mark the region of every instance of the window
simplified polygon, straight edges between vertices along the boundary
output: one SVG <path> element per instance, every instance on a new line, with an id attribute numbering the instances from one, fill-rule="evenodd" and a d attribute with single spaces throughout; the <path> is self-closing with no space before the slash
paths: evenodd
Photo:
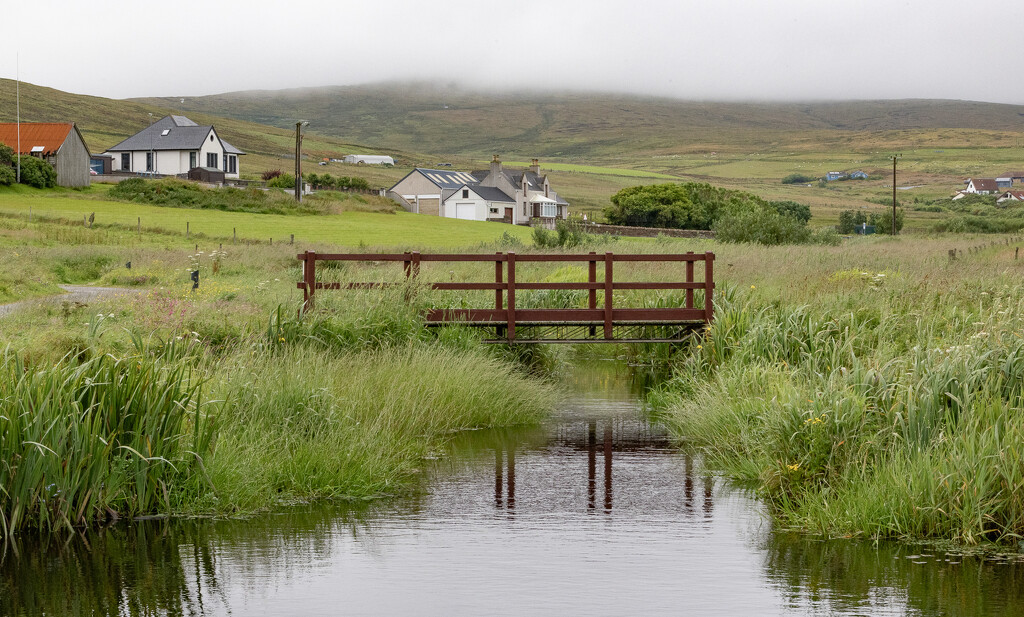
<path id="1" fill-rule="evenodd" d="M 469 198 L 469 190 L 467 189 L 463 189 L 462 194 L 462 198 L 467 199 Z"/>
<path id="2" fill-rule="evenodd" d="M 190 152 L 189 161 L 189 169 L 193 169 L 193 168 L 197 167 L 197 163 L 198 153 L 196 152 Z"/>
<path id="3" fill-rule="evenodd" d="M 211 152 L 207 154 L 206 166 L 212 168 L 218 168 L 218 158 L 217 153 Z"/>
<path id="4" fill-rule="evenodd" d="M 226 172 L 227 172 L 228 166 L 228 157 L 226 153 L 222 155 L 222 170 Z"/>
<path id="5" fill-rule="evenodd" d="M 541 210 L 541 216 L 547 218 L 553 218 L 557 217 L 557 204 L 543 203 Z"/>
<path id="6" fill-rule="evenodd" d="M 232 155 L 228 157 L 229 164 L 228 173 L 233 173 L 231 174 L 237 173 L 237 156 Z"/>
<path id="7" fill-rule="evenodd" d="M 493 214 L 497 214 L 498 212 L 498 208 L 492 207 L 490 209 L 489 207 L 489 212 Z"/>
<path id="8" fill-rule="evenodd" d="M 121 169 L 127 171 L 131 171 L 131 152 L 122 152 L 121 155 Z"/>
<path id="9" fill-rule="evenodd" d="M 154 152 L 146 152 L 146 172 L 154 172 Z"/>
<path id="10" fill-rule="evenodd" d="M 161 136 L 168 136 L 171 131 L 171 129 L 164 129 L 161 134 Z"/>

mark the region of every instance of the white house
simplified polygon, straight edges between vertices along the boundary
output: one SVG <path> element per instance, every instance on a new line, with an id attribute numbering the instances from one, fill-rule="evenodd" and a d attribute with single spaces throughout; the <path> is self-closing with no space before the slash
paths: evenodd
<path id="1" fill-rule="evenodd" d="M 171 115 L 160 119 L 145 129 L 106 151 L 114 157 L 112 171 L 147 172 L 163 175 L 181 175 L 196 167 L 216 168 L 224 171 L 227 178 L 239 178 L 239 157 L 245 154 L 221 138 L 213 126 L 199 125 L 184 116 Z"/>
<path id="2" fill-rule="evenodd" d="M 401 204 L 409 211 L 453 218 L 498 221 L 515 224 L 554 227 L 557 220 L 567 218 L 569 204 L 552 189 L 546 175 L 541 175 L 537 158 L 527 170 L 505 170 L 496 154 L 488 170 L 470 172 L 416 168 L 388 190 L 387 195 Z"/>
<path id="3" fill-rule="evenodd" d="M 963 191 L 963 193 L 974 194 L 989 194 L 999 192 L 1000 188 L 996 180 L 992 178 L 972 178 L 967 181 L 967 186 Z"/>
<path id="4" fill-rule="evenodd" d="M 391 156 L 377 155 L 371 155 L 351 154 L 346 156 L 345 155 L 343 162 L 349 164 L 353 164 L 390 165 L 395 165 L 395 161 Z"/>

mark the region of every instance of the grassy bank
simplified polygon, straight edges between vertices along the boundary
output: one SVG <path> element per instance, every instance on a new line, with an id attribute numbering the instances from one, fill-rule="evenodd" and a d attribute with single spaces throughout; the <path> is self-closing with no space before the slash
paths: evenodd
<path id="1" fill-rule="evenodd" d="M 1024 382 L 1024 295 L 1018 283 L 1024 265 L 1013 257 L 1016 246 L 1000 243 L 952 262 L 943 248 L 957 244 L 949 239 L 894 239 L 864 240 L 835 248 L 791 248 L 722 247 L 718 259 L 737 275 L 719 290 L 714 327 L 674 360 L 674 376 L 655 397 L 677 435 L 700 444 L 708 451 L 710 464 L 752 488 L 769 504 L 780 525 L 823 535 L 944 539 L 966 544 L 986 542 L 1015 543 L 1024 533 L 1024 415 L 1020 414 Z"/>
<path id="2" fill-rule="evenodd" d="M 436 337 L 423 329 L 415 293 L 409 303 L 404 292 L 326 296 L 313 317 L 297 319 L 299 270 L 294 247 L 253 245 L 235 251 L 197 251 L 183 239 L 156 233 L 137 234 L 114 227 L 88 229 L 17 217 L 0 219 L 0 250 L 5 258 L 22 265 L 45 287 L 61 282 L 92 282 L 133 288 L 138 292 L 82 304 L 58 301 L 33 302 L 0 320 L 6 351 L 0 360 L 0 536 L 35 529 L 67 529 L 118 518 L 157 514 L 220 514 L 249 512 L 309 499 L 366 499 L 399 493 L 412 487 L 424 457 L 443 454 L 450 437 L 459 430 L 535 422 L 557 397 L 552 385 L 530 374 L 526 365 L 456 329 Z M 201 270 L 201 288 L 192 292 L 189 271 Z"/>

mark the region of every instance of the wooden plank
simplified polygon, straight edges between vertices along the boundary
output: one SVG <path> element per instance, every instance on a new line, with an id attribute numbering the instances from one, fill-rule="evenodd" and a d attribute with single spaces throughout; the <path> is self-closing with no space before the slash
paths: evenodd
<path id="1" fill-rule="evenodd" d="M 308 312 L 314 308 L 316 252 L 307 250 L 305 256 L 303 272 L 304 284 L 304 296 L 303 311 Z"/>
<path id="2" fill-rule="evenodd" d="M 596 252 L 593 251 L 588 254 L 593 258 L 589 261 L 588 268 L 588 282 L 593 285 L 597 285 L 596 268 Z M 597 309 L 597 292 L 596 288 L 591 288 L 588 293 L 588 308 L 593 309 Z M 590 327 L 589 332 L 590 336 L 596 336 L 596 327 Z"/>
<path id="3" fill-rule="evenodd" d="M 713 290 L 714 286 L 713 279 L 713 272 L 714 254 L 706 251 L 705 256 L 705 314 L 704 318 L 707 324 L 711 324 L 714 318 L 713 309 Z"/>

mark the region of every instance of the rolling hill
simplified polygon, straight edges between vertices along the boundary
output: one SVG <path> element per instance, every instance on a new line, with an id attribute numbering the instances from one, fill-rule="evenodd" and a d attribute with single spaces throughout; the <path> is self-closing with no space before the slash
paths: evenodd
<path id="1" fill-rule="evenodd" d="M 834 141 L 848 146 L 853 134 L 866 144 L 865 133 L 889 133 L 893 139 L 904 133 L 952 129 L 991 132 L 1024 132 L 1024 106 L 952 100 L 896 100 L 790 103 L 697 102 L 660 98 L 590 93 L 490 93 L 424 83 L 385 83 L 356 86 L 234 92 L 202 97 L 135 99 L 136 103 L 178 108 L 190 112 L 224 115 L 243 120 L 286 128 L 296 118 L 308 119 L 319 132 L 353 142 L 387 148 L 444 155 L 485 157 L 496 151 L 518 159 L 534 156 L 564 160 L 587 159 L 594 161 L 629 153 L 665 154 L 736 148 L 760 150 L 811 142 L 817 147 Z M 954 139 L 964 139 L 958 131 Z"/>

